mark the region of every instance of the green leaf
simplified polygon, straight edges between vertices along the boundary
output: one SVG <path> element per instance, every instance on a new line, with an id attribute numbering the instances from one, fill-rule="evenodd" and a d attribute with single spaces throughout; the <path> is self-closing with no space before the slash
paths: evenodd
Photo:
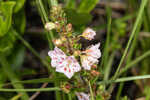
<path id="1" fill-rule="evenodd" d="M 8 31 L 11 25 L 12 17 L 13 8 L 15 4 L 16 3 L 12 1 L 8 1 L 6 2 L 0 2 L 0 37 L 4 36 Z"/>
<path id="2" fill-rule="evenodd" d="M 80 13 L 73 9 L 66 9 L 65 12 L 66 10 L 67 19 L 68 17 L 68 22 L 72 23 L 74 25 L 78 26 L 79 25 L 83 25 L 87 24 L 92 20 L 92 16 L 90 14 L 86 13 Z"/>
<path id="3" fill-rule="evenodd" d="M 15 1 L 16 3 L 14 10 L 15 14 L 17 12 L 24 6 L 25 0 L 12 0 L 10 1 Z"/>
<path id="4" fill-rule="evenodd" d="M 14 30 L 10 29 L 5 36 L 1 37 L 0 38 L 0 53 L 5 53 L 3 52 L 8 53 L 4 55 L 7 55 L 8 54 L 10 49 L 12 49 L 14 43 L 16 39 L 15 38 L 15 34 L 14 36 L 13 31 Z"/>
<path id="5" fill-rule="evenodd" d="M 78 9 L 79 12 L 90 13 L 90 11 L 91 11 L 95 8 L 96 4 L 100 1 L 98 0 L 82 0 Z"/>
<path id="6" fill-rule="evenodd" d="M 66 8 L 75 8 L 76 6 L 76 0 L 66 0 Z"/>

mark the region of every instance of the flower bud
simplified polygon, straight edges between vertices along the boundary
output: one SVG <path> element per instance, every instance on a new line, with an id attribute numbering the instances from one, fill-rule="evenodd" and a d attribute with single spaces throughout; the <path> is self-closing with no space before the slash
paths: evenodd
<path id="1" fill-rule="evenodd" d="M 61 46 L 63 43 L 61 39 L 56 39 L 54 40 L 53 41 L 56 46 Z"/>
<path id="2" fill-rule="evenodd" d="M 96 33 L 93 29 L 89 28 L 85 29 L 85 30 L 82 34 L 81 36 L 88 40 L 91 40 L 95 38 L 93 37 L 97 34 Z"/>
<path id="3" fill-rule="evenodd" d="M 77 50 L 79 51 L 75 51 L 73 55 L 75 56 L 79 56 L 81 53 L 81 51 Z"/>
<path id="4" fill-rule="evenodd" d="M 91 70 L 91 74 L 94 76 L 99 76 L 100 73 L 99 72 L 95 70 Z"/>
<path id="5" fill-rule="evenodd" d="M 45 29 L 49 31 L 56 28 L 56 25 L 54 23 L 50 22 L 49 22 L 45 24 Z"/>
<path id="6" fill-rule="evenodd" d="M 72 24 L 70 22 L 66 27 L 68 32 L 71 32 L 72 30 Z"/>
<path id="7" fill-rule="evenodd" d="M 96 69 L 97 67 L 95 63 L 93 66 L 92 64 L 92 68 Z"/>
<path id="8" fill-rule="evenodd" d="M 66 41 L 68 40 L 64 37 L 61 37 L 61 41 L 65 42 Z"/>

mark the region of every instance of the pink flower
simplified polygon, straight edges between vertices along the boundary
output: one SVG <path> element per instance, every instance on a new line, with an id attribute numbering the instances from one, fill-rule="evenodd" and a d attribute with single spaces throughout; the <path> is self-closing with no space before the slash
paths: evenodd
<path id="1" fill-rule="evenodd" d="M 93 29 L 89 28 L 86 28 L 84 32 L 83 32 L 81 36 L 82 36 L 86 39 L 91 40 L 95 38 L 93 37 L 97 34 L 96 33 Z"/>
<path id="2" fill-rule="evenodd" d="M 70 78 L 75 74 L 73 73 L 77 72 L 81 70 L 81 68 L 79 64 L 75 58 L 73 57 L 75 56 L 66 56 L 62 50 L 56 47 L 55 48 L 53 51 L 49 51 L 48 53 L 52 60 L 51 63 L 52 67 L 56 67 L 56 71 L 62 73 L 63 73 L 69 78 Z"/>
<path id="3" fill-rule="evenodd" d="M 76 94 L 78 98 L 78 100 L 90 100 L 90 95 L 88 94 L 86 94 L 82 92 L 77 92 Z"/>
<path id="4" fill-rule="evenodd" d="M 98 63 L 98 59 L 101 57 L 101 53 L 99 48 L 100 44 L 99 42 L 98 44 L 94 45 L 91 46 L 81 53 L 84 53 L 86 55 L 81 56 L 81 61 L 82 67 L 86 70 L 90 70 L 92 65 L 96 63 Z"/>

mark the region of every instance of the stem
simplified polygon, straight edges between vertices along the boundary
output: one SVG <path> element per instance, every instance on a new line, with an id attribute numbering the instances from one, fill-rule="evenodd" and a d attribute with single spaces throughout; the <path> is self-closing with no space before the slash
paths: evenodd
<path id="1" fill-rule="evenodd" d="M 70 93 L 68 93 L 68 100 L 72 100 L 72 97 Z"/>
<path id="2" fill-rule="evenodd" d="M 89 84 L 90 92 L 91 100 L 94 100 L 93 92 L 92 89 L 90 81 L 89 80 Z"/>
<path id="3" fill-rule="evenodd" d="M 49 20 L 46 12 L 44 8 L 43 4 L 41 0 L 36 0 L 37 6 L 43 20 L 43 22 L 44 26 L 46 22 L 49 22 Z M 48 40 L 49 46 L 51 50 L 53 49 L 53 45 L 52 40 L 54 38 L 53 33 L 52 31 L 48 31 L 50 32 L 46 32 L 46 36 Z"/>
<path id="4" fill-rule="evenodd" d="M 133 29 L 131 33 L 131 35 L 128 42 L 123 55 L 120 62 L 116 72 L 115 73 L 112 79 L 116 79 L 117 78 L 122 64 L 128 51 L 130 45 L 133 39 L 138 25 L 142 17 L 144 9 L 148 1 L 149 0 L 142 0 L 142 4 L 141 4 L 139 12 L 135 23 Z"/>
<path id="5" fill-rule="evenodd" d="M 47 88 L 33 89 L 0 89 L 1 92 L 34 92 L 41 91 L 45 92 L 50 91 L 60 91 L 61 89 L 57 87 L 52 87 L 54 88 Z M 26 100 L 28 100 L 27 98 Z"/>

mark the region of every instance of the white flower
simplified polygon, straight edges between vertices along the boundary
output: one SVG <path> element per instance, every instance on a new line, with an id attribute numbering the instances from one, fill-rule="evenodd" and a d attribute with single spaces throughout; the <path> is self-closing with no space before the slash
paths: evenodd
<path id="1" fill-rule="evenodd" d="M 100 44 L 99 42 L 98 44 L 94 45 L 91 46 L 81 53 L 85 53 L 85 55 L 81 56 L 81 61 L 82 67 L 86 70 L 90 70 L 92 65 L 96 63 L 98 63 L 98 59 L 101 57 L 101 53 L 99 48 Z"/>
<path id="2" fill-rule="evenodd" d="M 85 56 L 84 54 L 81 58 L 81 62 L 82 66 L 85 70 L 91 70 L 91 66 L 96 63 L 98 63 L 98 60 L 90 56 Z"/>
<path id="3" fill-rule="evenodd" d="M 84 51 L 84 54 L 85 52 L 87 56 L 90 56 L 94 58 L 98 58 L 97 59 L 101 57 L 101 53 L 99 47 L 100 47 L 100 43 L 99 43 L 95 45 L 93 45 L 91 46 Z"/>
<path id="4" fill-rule="evenodd" d="M 97 34 L 96 33 L 93 29 L 89 28 L 85 29 L 86 30 L 82 33 L 81 37 L 82 36 L 86 39 L 91 40 L 95 38 L 93 37 Z"/>
<path id="5" fill-rule="evenodd" d="M 78 100 L 90 100 L 90 95 L 88 94 L 86 94 L 82 92 L 77 92 L 76 94 L 78 98 Z"/>
<path id="6" fill-rule="evenodd" d="M 51 63 L 52 67 L 56 67 L 61 64 L 62 64 L 66 57 L 67 57 L 64 52 L 60 49 L 56 47 L 55 47 L 53 51 L 49 51 L 48 54 L 51 58 Z"/>
<path id="7" fill-rule="evenodd" d="M 75 58 L 73 57 L 75 56 L 66 56 L 62 50 L 56 47 L 55 48 L 53 51 L 49 51 L 48 53 L 52 60 L 51 63 L 52 67 L 56 67 L 56 71 L 62 73 L 63 73 L 69 78 L 70 78 L 75 74 L 73 73 L 77 72 L 81 70 L 81 68 L 79 64 Z"/>

